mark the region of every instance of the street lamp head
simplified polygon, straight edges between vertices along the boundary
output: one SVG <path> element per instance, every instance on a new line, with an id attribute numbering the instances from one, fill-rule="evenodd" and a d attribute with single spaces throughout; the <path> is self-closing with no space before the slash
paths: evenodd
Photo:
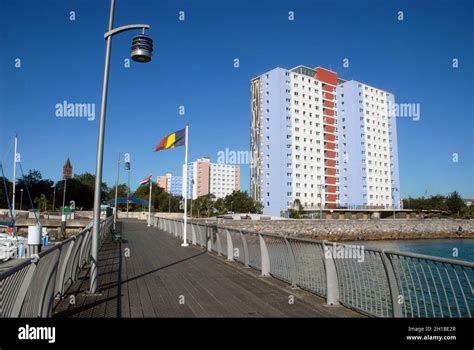
<path id="1" fill-rule="evenodd" d="M 131 56 L 134 61 L 142 63 L 146 63 L 151 61 L 153 49 L 153 41 L 149 36 L 143 35 L 138 35 L 133 37 L 131 49 Z"/>

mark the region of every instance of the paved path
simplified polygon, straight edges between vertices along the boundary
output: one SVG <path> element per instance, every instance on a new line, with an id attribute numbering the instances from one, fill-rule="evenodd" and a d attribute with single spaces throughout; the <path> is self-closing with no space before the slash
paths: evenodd
<path id="1" fill-rule="evenodd" d="M 287 284 L 270 277 L 260 277 L 257 271 L 247 268 L 236 262 L 228 262 L 195 246 L 181 247 L 179 241 L 167 233 L 152 227 L 148 228 L 145 223 L 131 220 L 123 223 L 123 243 L 114 243 L 108 238 L 100 251 L 100 285 L 103 292 L 101 296 L 85 297 L 84 292 L 88 289 L 87 269 L 79 281 L 70 287 L 66 298 L 58 302 L 55 308 L 55 317 L 356 317 L 360 315 L 342 307 L 327 307 L 322 298 L 302 290 L 292 290 Z"/>

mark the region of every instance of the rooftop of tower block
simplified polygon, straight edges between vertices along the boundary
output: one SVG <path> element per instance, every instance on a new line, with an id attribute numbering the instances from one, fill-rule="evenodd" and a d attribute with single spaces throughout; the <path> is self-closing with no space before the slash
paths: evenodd
<path id="1" fill-rule="evenodd" d="M 296 73 L 306 75 L 306 76 L 320 80 L 318 77 L 317 72 L 319 70 L 325 73 L 329 73 L 329 75 L 335 74 L 337 78 L 329 77 L 330 81 L 334 79 L 334 83 L 329 83 L 333 85 L 338 85 L 353 81 L 368 87 L 372 88 L 392 94 L 392 93 L 373 86 L 366 83 L 363 83 L 357 80 L 351 79 L 344 79 L 338 76 L 338 73 L 329 69 L 322 67 L 317 67 L 313 68 L 303 65 L 298 65 L 288 70 L 288 69 L 278 66 L 250 80 L 252 81 L 259 78 L 263 75 L 274 70 L 278 69 L 286 71 L 290 71 Z M 329 78 L 326 75 L 325 79 Z"/>

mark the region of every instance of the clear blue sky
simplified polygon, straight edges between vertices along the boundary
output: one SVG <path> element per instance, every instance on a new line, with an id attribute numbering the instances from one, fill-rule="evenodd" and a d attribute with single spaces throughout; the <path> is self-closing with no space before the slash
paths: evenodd
<path id="1" fill-rule="evenodd" d="M 407 118 L 398 118 L 401 196 L 446 193 L 456 189 L 465 197 L 474 197 L 473 171 L 474 167 L 474 122 L 473 87 L 474 9 L 472 1 L 238 1 L 184 1 L 116 0 L 115 26 L 133 23 L 149 23 L 152 27 L 149 33 L 155 41 L 154 60 L 149 64 L 132 63 L 131 68 L 124 68 L 133 32 L 123 33 L 113 38 L 103 179 L 111 186 L 115 180 L 115 161 L 118 150 L 132 155 L 132 188 L 149 173 L 156 175 L 169 171 L 180 173 L 185 149 L 153 153 L 153 148 L 164 135 L 190 124 L 190 159 L 208 155 L 215 161 L 219 150 L 249 150 L 249 79 L 277 66 L 290 68 L 300 64 L 326 67 L 338 71 L 343 78 L 359 80 L 394 93 L 398 102 L 421 104 L 421 119 L 415 122 Z M 39 169 L 45 178 L 60 179 L 64 162 L 70 156 L 75 173 L 95 172 L 95 157 L 105 45 L 103 35 L 107 28 L 109 1 L 14 1 L 0 0 L 0 155 L 10 178 L 12 151 L 9 147 L 15 132 L 19 132 L 23 169 Z M 55 105 L 65 100 L 72 103 L 96 103 L 96 121 L 55 117 Z M 242 189 L 249 189 L 249 167 L 242 166 Z M 459 58 L 459 69 L 452 69 L 453 57 Z M 350 68 L 342 68 L 343 58 L 350 58 Z M 177 114 L 180 104 L 186 107 L 186 116 Z M 186 21 L 178 21 L 179 10 L 185 11 Z M 233 58 L 240 58 L 240 69 L 233 68 Z M 76 21 L 69 21 L 69 11 L 76 11 Z M 295 21 L 288 21 L 288 11 L 295 11 Z M 397 11 L 404 11 L 404 21 L 397 21 Z M 459 153 L 459 162 L 452 162 L 452 153 Z M 16 57 L 21 59 L 21 68 L 14 67 Z"/>

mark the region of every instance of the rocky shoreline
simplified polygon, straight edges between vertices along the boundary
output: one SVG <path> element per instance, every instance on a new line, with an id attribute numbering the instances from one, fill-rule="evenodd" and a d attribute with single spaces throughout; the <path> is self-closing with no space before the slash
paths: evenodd
<path id="1" fill-rule="evenodd" d="M 446 219 L 426 219 L 422 220 L 406 219 L 399 219 L 395 220 L 326 220 L 322 221 L 316 220 L 270 220 L 254 221 L 248 220 L 224 221 L 217 224 L 222 227 L 259 232 L 287 235 L 297 237 L 321 240 L 342 241 L 371 240 L 402 240 L 425 239 L 459 239 L 474 238 L 474 220 Z M 216 222 L 206 221 L 210 224 Z"/>

